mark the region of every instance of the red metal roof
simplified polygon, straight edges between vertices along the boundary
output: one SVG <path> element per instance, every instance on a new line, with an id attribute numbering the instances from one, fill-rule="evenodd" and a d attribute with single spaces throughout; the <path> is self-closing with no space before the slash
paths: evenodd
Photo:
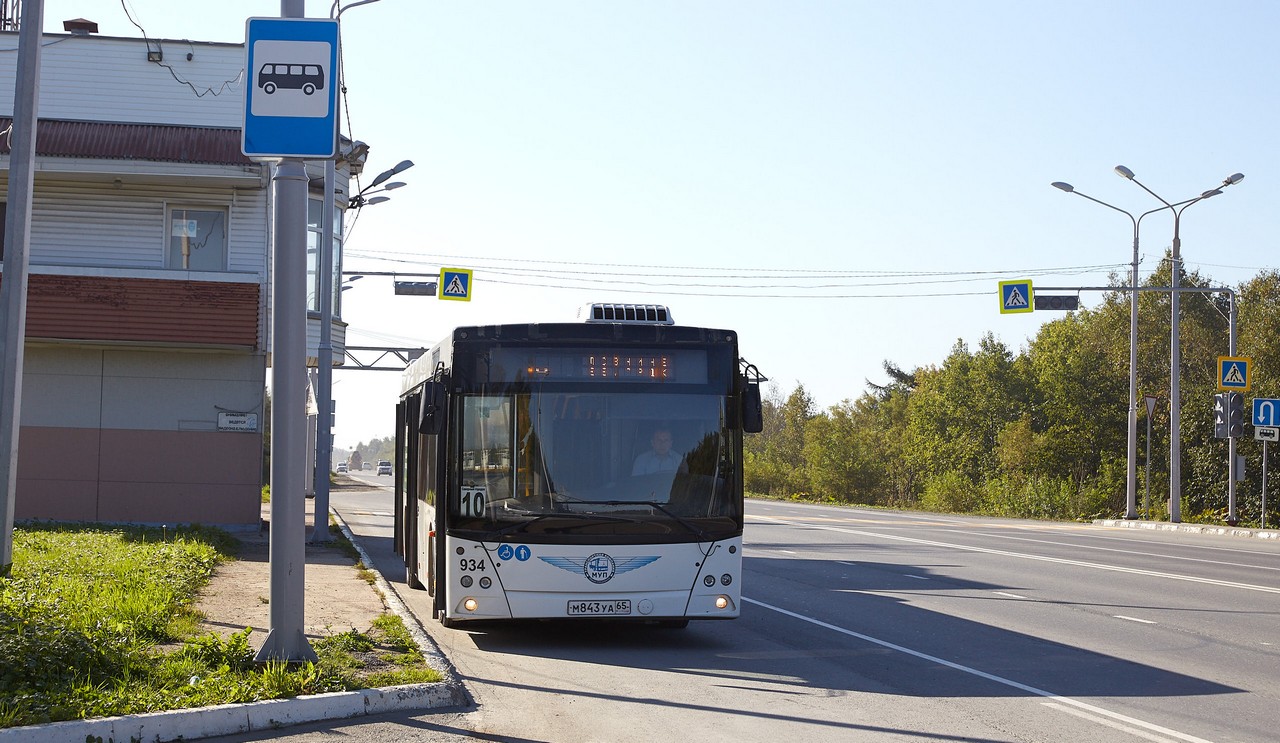
<path id="1" fill-rule="evenodd" d="M 68 157 L 201 163 L 235 165 L 247 165 L 253 162 L 241 153 L 241 131 L 237 129 L 192 127 L 152 124 L 129 124 L 39 119 L 37 126 L 36 147 L 37 155 Z M 9 150 L 8 138 L 0 137 L 0 153 L 7 154 Z M 13 119 L 0 116 L 0 132 L 8 127 Z"/>

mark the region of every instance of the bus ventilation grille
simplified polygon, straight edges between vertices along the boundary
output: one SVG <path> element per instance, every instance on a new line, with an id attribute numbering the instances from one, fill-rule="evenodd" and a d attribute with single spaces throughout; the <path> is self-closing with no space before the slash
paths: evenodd
<path id="1" fill-rule="evenodd" d="M 578 316 L 588 323 L 646 324 L 657 325 L 674 325 L 669 308 L 659 305 L 617 304 L 594 303 L 584 306 Z"/>

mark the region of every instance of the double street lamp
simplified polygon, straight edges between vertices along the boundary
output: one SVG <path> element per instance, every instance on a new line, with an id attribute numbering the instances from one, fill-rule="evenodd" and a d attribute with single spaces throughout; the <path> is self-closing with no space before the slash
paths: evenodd
<path id="1" fill-rule="evenodd" d="M 1133 255 L 1130 280 L 1131 305 L 1130 322 L 1129 386 L 1127 440 L 1126 519 L 1138 519 L 1136 500 L 1137 416 L 1138 397 L 1137 388 L 1137 354 L 1139 278 L 1139 234 L 1141 220 L 1148 215 L 1169 209 L 1174 215 L 1174 232 L 1171 271 L 1172 277 L 1171 302 L 1172 306 L 1170 403 L 1171 407 L 1170 484 L 1170 515 L 1173 522 L 1180 522 L 1180 404 L 1179 277 L 1181 262 L 1179 229 L 1181 213 L 1193 204 L 1222 193 L 1221 189 L 1244 180 L 1243 174 L 1237 173 L 1225 179 L 1220 187 L 1203 192 L 1200 196 L 1173 203 L 1166 201 L 1137 180 L 1130 168 L 1120 165 L 1114 169 L 1117 174 L 1137 184 L 1165 205 L 1135 216 L 1130 212 L 1075 190 L 1070 184 L 1058 181 L 1051 184 L 1062 191 L 1074 194 L 1129 216 L 1133 227 Z M 1234 440 L 1231 440 L 1231 466 L 1234 471 Z"/>

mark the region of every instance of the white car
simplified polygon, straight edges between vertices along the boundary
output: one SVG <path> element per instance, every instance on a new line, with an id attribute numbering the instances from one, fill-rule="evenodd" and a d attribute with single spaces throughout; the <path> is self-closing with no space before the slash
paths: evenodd
<path id="1" fill-rule="evenodd" d="M 392 465 L 390 461 L 386 460 L 380 460 L 377 467 L 377 475 L 387 475 L 389 476 L 393 474 Z"/>
<path id="2" fill-rule="evenodd" d="M 336 473 L 342 474 L 344 473 L 348 473 L 349 467 L 346 462 L 341 462 L 336 465 Z"/>

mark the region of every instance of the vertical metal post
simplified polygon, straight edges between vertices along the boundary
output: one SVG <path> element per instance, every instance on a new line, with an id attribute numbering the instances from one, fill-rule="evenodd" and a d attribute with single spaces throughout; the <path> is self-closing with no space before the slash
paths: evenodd
<path id="1" fill-rule="evenodd" d="M 255 660 L 315 661 L 317 657 L 304 634 L 305 566 L 305 508 L 304 489 L 306 450 L 306 251 L 308 180 L 302 159 L 286 158 L 279 163 L 274 178 L 275 204 L 272 280 L 271 342 L 273 399 L 271 416 L 272 434 L 270 533 L 270 632 Z M 281 17 L 304 17 L 304 0 L 281 0 Z"/>
<path id="2" fill-rule="evenodd" d="M 1169 513 L 1171 523 L 1180 523 L 1181 476 L 1180 425 L 1180 294 L 1179 289 L 1181 265 L 1181 257 L 1179 228 L 1180 212 L 1174 209 L 1174 221 L 1175 225 L 1171 256 L 1171 334 L 1170 357 L 1170 487 Z"/>
<path id="3" fill-rule="evenodd" d="M 1237 474 L 1238 470 L 1236 437 L 1229 436 L 1228 441 L 1228 509 L 1227 524 L 1234 526 L 1238 523 L 1237 510 Z M 1230 304 L 1229 311 L 1229 356 L 1236 357 L 1237 349 L 1237 300 L 1234 291 L 1227 291 Z"/>
<path id="4" fill-rule="evenodd" d="M 333 279 L 335 254 L 333 249 L 335 208 L 334 203 L 334 189 L 336 177 L 336 167 L 334 157 L 325 161 L 324 180 L 324 193 L 321 212 L 324 223 L 318 263 L 321 274 L 319 291 L 320 329 L 317 359 L 317 390 L 316 399 L 318 414 L 316 441 L 314 500 L 314 522 L 311 542 L 326 542 L 330 540 L 328 518 L 330 487 L 328 475 L 331 469 L 332 447 L 331 421 L 332 401 L 332 332 L 334 283 Z"/>
<path id="5" fill-rule="evenodd" d="M 1136 509 L 1136 475 L 1138 390 L 1137 389 L 1139 302 L 1139 223 L 1134 219 L 1133 260 L 1131 268 L 1131 294 L 1128 415 L 1127 428 L 1126 497 L 1126 519 L 1136 519 L 1138 515 Z"/>
<path id="6" fill-rule="evenodd" d="M 1151 422 L 1150 405 L 1146 425 L 1146 453 L 1145 476 L 1145 493 L 1144 504 L 1145 518 L 1151 520 L 1150 499 L 1150 483 L 1151 461 Z"/>
<path id="7" fill-rule="evenodd" d="M 1262 454 L 1262 480 L 1261 503 L 1261 528 L 1265 530 L 1266 526 L 1267 490 L 1268 468 L 1268 442 L 1264 440 Z"/>
<path id="8" fill-rule="evenodd" d="M 0 579 L 10 576 L 13 559 L 13 542 L 25 337 L 28 272 L 40 69 L 40 56 L 44 0 L 27 0 L 22 4 L 9 163 L 7 217 L 5 227 L 5 251 L 0 289 L 0 383 L 0 539 Z"/>

